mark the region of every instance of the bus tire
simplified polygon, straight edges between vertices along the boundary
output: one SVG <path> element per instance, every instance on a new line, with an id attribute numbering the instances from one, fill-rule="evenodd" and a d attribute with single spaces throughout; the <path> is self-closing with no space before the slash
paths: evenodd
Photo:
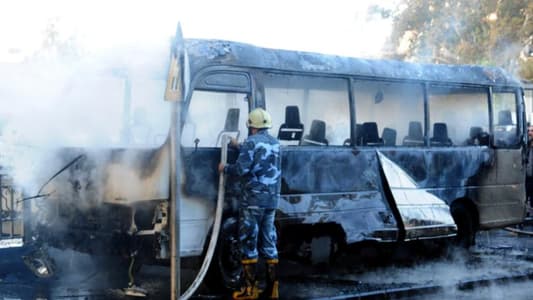
<path id="1" fill-rule="evenodd" d="M 208 273 L 205 279 L 206 284 L 209 290 L 216 292 L 223 292 L 239 289 L 242 275 L 242 271 L 239 246 L 237 232 L 238 234 L 238 222 L 236 218 L 226 218 L 223 222 L 219 236 L 216 249 L 214 253 Z"/>
<path id="2" fill-rule="evenodd" d="M 467 248 L 475 244 L 475 228 L 473 219 L 473 215 L 467 207 L 467 206 L 462 203 L 458 203 L 453 205 L 452 204 L 451 213 L 453 218 L 458 228 L 457 236 L 455 241 L 457 245 L 462 247 Z"/>

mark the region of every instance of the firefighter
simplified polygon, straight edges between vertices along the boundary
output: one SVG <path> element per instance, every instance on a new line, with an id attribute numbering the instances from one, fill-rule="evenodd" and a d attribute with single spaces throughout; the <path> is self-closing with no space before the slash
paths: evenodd
<path id="1" fill-rule="evenodd" d="M 258 299 L 259 297 L 269 299 L 278 299 L 278 289 L 279 283 L 277 277 L 278 253 L 276 246 L 277 236 L 274 222 L 276 210 L 278 206 L 281 183 L 281 161 L 279 141 L 268 133 L 268 129 L 272 126 L 271 115 L 262 108 L 256 108 L 250 112 L 247 122 L 250 135 L 240 146 L 234 138 L 230 145 L 239 148 L 239 155 L 235 164 L 227 164 L 219 163 L 218 172 L 239 177 L 243 180 L 242 194 L 239 205 L 239 227 L 238 231 L 244 279 L 241 289 L 233 292 L 233 299 Z M 256 266 L 260 255 L 265 260 L 267 273 L 266 280 L 266 287 L 264 291 L 259 290 L 256 278 Z"/>

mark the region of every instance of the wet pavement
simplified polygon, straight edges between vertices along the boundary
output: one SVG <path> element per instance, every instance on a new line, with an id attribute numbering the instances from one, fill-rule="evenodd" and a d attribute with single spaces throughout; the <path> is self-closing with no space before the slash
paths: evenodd
<path id="1" fill-rule="evenodd" d="M 372 250 L 345 253 L 330 266 L 320 265 L 306 265 L 285 259 L 280 266 L 281 279 L 280 294 L 284 299 L 329 299 L 356 294 L 364 295 L 377 290 L 391 290 L 404 289 L 419 286 L 440 286 L 444 288 L 430 297 L 434 299 L 500 299 L 508 295 L 513 295 L 513 299 L 528 299 L 533 286 L 529 280 L 507 283 L 504 288 L 491 284 L 473 292 L 464 286 L 470 280 L 486 279 L 533 274 L 533 237 L 504 230 L 482 231 L 477 236 L 477 245 L 468 252 L 455 249 L 429 249 L 429 252 L 435 250 L 435 255 L 410 256 L 406 258 L 393 258 L 386 256 L 373 255 Z M 35 277 L 24 264 L 21 258 L 25 249 L 4 249 L 0 254 L 0 299 L 130 299 L 124 295 L 122 288 L 127 286 L 128 278 L 127 265 L 116 258 L 95 257 L 69 250 L 65 251 L 51 249 L 50 254 L 56 261 L 56 275 L 47 279 Z M 142 266 L 136 281 L 149 292 L 147 299 L 169 299 L 170 279 L 168 266 Z M 202 286 L 196 298 L 222 298 L 211 294 Z M 420 250 L 416 247 L 410 251 L 428 252 L 428 249 Z M 367 263 L 368 257 L 372 257 L 373 264 Z M 523 230 L 531 230 L 533 226 L 525 226 Z M 422 295 L 415 299 L 425 299 Z M 395 254 L 401 251 L 394 249 Z M 184 283 L 182 290 L 187 287 Z"/>

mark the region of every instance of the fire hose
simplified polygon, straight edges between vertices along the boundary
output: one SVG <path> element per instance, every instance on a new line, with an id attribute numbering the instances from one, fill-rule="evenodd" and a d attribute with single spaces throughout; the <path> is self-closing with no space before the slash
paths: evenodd
<path id="1" fill-rule="evenodd" d="M 212 232 L 207 251 L 200 269 L 196 277 L 189 287 L 180 297 L 180 299 L 185 300 L 190 298 L 198 288 L 203 280 L 207 272 L 213 256 L 214 251 L 216 247 L 221 225 L 223 207 L 225 190 L 225 177 L 222 172 L 219 177 L 218 194 Z M 227 160 L 228 136 L 223 134 L 222 138 L 221 149 L 221 162 L 225 164 Z"/>

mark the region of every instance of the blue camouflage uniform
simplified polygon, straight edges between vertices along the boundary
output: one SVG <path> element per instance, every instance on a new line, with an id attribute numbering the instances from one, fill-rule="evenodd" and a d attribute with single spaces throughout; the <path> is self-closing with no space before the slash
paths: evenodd
<path id="1" fill-rule="evenodd" d="M 259 254 L 268 260 L 278 260 L 278 253 L 276 247 L 277 236 L 274 224 L 275 213 L 279 202 L 281 182 L 281 166 L 280 145 L 277 139 L 268 134 L 267 129 L 260 129 L 257 133 L 248 137 L 240 146 L 238 159 L 235 164 L 227 164 L 223 172 L 229 175 L 238 176 L 243 179 L 243 186 L 239 209 L 239 239 L 241 243 L 242 260 L 252 262 L 257 261 Z"/>

